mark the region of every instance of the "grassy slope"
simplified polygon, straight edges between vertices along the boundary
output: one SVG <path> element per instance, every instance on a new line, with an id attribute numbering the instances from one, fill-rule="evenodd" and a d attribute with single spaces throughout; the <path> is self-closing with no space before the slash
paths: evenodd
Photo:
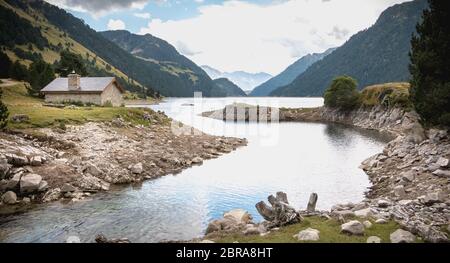
<path id="1" fill-rule="evenodd" d="M 17 123 L 9 122 L 7 127 L 15 129 L 46 127 L 56 126 L 62 122 L 66 124 L 81 124 L 90 121 L 100 122 L 103 121 L 109 121 L 115 118 L 120 117 L 135 124 L 149 125 L 148 121 L 143 120 L 143 115 L 145 111 L 152 112 L 151 110 L 145 109 L 118 107 L 81 107 L 74 109 L 62 109 L 43 106 L 44 100 L 27 96 L 26 83 L 18 83 L 11 86 L 0 86 L 3 91 L 3 96 L 2 101 L 7 105 L 11 117 L 15 114 L 25 114 L 30 117 L 30 121 L 25 123 Z"/>
<path id="2" fill-rule="evenodd" d="M 0 1 L 0 5 L 15 11 L 19 16 L 29 21 L 32 25 L 40 27 L 42 36 L 48 40 L 50 44 L 57 45 L 61 43 L 64 47 L 68 47 L 71 52 L 81 55 L 84 59 L 88 59 L 88 53 L 90 60 L 97 55 L 76 41 L 71 38 L 66 34 L 54 26 L 46 20 L 46 18 L 39 13 L 35 12 L 31 15 L 18 8 L 14 8 L 4 1 Z M 33 52 L 37 52 L 42 54 L 43 58 L 46 62 L 51 64 L 60 59 L 60 54 L 48 48 L 44 48 L 44 50 L 39 50 L 33 45 Z M 125 79 L 128 79 L 127 75 L 122 72 L 111 65 L 111 69 L 110 72 Z M 97 57 L 96 65 L 98 68 L 106 70 L 106 66 L 108 63 L 101 58 Z M 6 52 L 10 59 L 14 61 L 19 60 L 12 50 L 7 50 Z M 21 63 L 27 66 L 31 64 L 31 61 L 20 59 Z M 16 46 L 24 51 L 28 51 L 28 46 Z M 135 85 L 142 86 L 142 85 L 133 80 Z M 32 16 L 37 16 L 37 19 Z"/>
<path id="3" fill-rule="evenodd" d="M 317 217 L 307 217 L 302 223 L 289 226 L 282 228 L 278 231 L 274 231 L 264 237 L 257 235 L 246 236 L 237 234 L 225 236 L 214 240 L 219 243 L 231 243 L 237 241 L 241 243 L 304 243 L 304 241 L 298 241 L 293 236 L 303 230 L 310 228 L 316 229 L 320 231 L 320 239 L 317 243 L 366 243 L 369 236 L 376 236 L 380 237 L 383 243 L 390 242 L 390 234 L 400 228 L 398 224 L 392 221 L 386 224 L 375 224 L 372 220 L 373 226 L 365 231 L 366 232 L 364 236 L 352 236 L 340 233 L 340 223 L 333 219 L 329 220 Z"/>
<path id="4" fill-rule="evenodd" d="M 409 93 L 410 84 L 403 82 L 395 82 L 393 83 L 386 83 L 377 85 L 369 86 L 365 88 L 361 91 L 361 101 L 364 106 L 374 106 L 378 105 L 383 102 L 379 100 L 380 95 L 384 93 L 389 93 L 388 97 L 390 104 L 391 102 L 393 107 L 394 105 L 407 107 L 410 106 Z"/>

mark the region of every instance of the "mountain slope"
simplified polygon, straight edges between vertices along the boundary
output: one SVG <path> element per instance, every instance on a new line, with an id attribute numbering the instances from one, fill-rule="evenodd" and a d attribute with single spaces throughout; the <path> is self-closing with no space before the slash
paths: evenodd
<path id="1" fill-rule="evenodd" d="M 322 53 L 315 53 L 304 56 L 295 62 L 278 75 L 274 77 L 262 84 L 255 88 L 248 96 L 268 96 L 271 92 L 280 87 L 290 84 L 294 79 L 307 70 L 310 66 L 316 62 L 322 60 L 326 56 L 332 53 L 336 49 L 334 48 L 329 49 Z"/>
<path id="2" fill-rule="evenodd" d="M 263 72 L 259 73 L 250 73 L 242 71 L 228 72 L 222 72 L 209 66 L 204 65 L 200 67 L 213 79 L 222 78 L 226 78 L 228 79 L 237 85 L 243 90 L 247 91 L 248 90 L 253 90 L 257 86 L 266 81 L 272 77 L 271 75 Z"/>
<path id="3" fill-rule="evenodd" d="M 271 93 L 274 96 L 321 96 L 334 77 L 341 75 L 348 75 L 357 79 L 360 88 L 374 84 L 381 83 L 404 81 L 409 80 L 410 76 L 408 69 L 409 61 L 410 42 L 411 36 L 415 31 L 415 26 L 420 19 L 423 11 L 427 6 L 426 0 L 416 0 L 414 1 L 396 5 L 385 10 L 374 25 L 368 29 L 360 32 L 353 36 L 343 45 L 322 60 L 314 64 L 287 86 L 281 87 Z"/>
<path id="4" fill-rule="evenodd" d="M 245 97 L 247 96 L 245 92 L 235 84 L 229 80 L 225 78 L 218 78 L 220 79 L 215 79 L 214 82 L 216 86 L 212 93 L 212 96 L 219 97 Z"/>
<path id="5" fill-rule="evenodd" d="M 22 0 L 1 0 L 0 3 L 7 3 L 17 11 L 28 14 L 30 17 L 39 16 L 38 23 L 43 18 L 50 27 L 54 27 L 59 30 L 61 35 L 65 35 L 89 51 L 97 58 L 99 58 L 125 74 L 129 78 L 135 80 L 145 86 L 158 91 L 163 95 L 168 96 L 175 96 L 179 97 L 192 96 L 194 91 L 202 91 L 204 96 L 210 96 L 211 89 L 213 88 L 212 81 L 208 81 L 205 84 L 202 79 L 197 79 L 193 78 L 188 74 L 178 72 L 173 68 L 168 69 L 163 65 L 138 58 L 116 45 L 88 26 L 81 20 L 75 17 L 66 11 L 41 0 L 30 1 Z"/>
<path id="6" fill-rule="evenodd" d="M 148 62 L 156 64 L 160 66 L 161 70 L 172 74 L 177 77 L 184 76 L 196 83 L 200 87 L 208 87 L 208 90 L 212 90 L 214 85 L 211 78 L 198 66 L 193 62 L 184 56 L 178 53 L 176 49 L 167 42 L 151 35 L 150 34 L 142 35 L 133 34 L 124 30 L 118 30 L 116 31 L 108 31 L 100 32 L 101 35 L 107 39 L 113 42 L 123 49 L 136 57 Z"/>

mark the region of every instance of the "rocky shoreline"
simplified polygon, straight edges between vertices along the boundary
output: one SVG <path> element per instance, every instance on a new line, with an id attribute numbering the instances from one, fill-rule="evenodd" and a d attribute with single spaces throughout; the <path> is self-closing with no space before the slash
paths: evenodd
<path id="1" fill-rule="evenodd" d="M 358 229 L 364 229 L 364 223 L 353 218 L 370 219 L 377 223 L 383 224 L 389 220 L 395 220 L 402 227 L 391 241 L 398 241 L 397 234 L 406 238 L 404 242 L 415 240 L 410 237 L 416 235 L 426 242 L 449 242 L 450 225 L 450 138 L 447 130 L 430 129 L 426 131 L 420 123 L 418 114 L 413 111 L 409 111 L 399 108 L 389 108 L 381 106 L 371 107 L 363 107 L 350 112 L 342 112 L 324 107 L 311 109 L 289 109 L 263 108 L 245 105 L 232 105 L 222 110 L 204 113 L 203 116 L 219 119 L 224 119 L 223 112 L 232 111 L 225 120 L 232 121 L 249 121 L 274 120 L 272 113 L 279 113 L 277 121 L 286 122 L 331 122 L 347 124 L 362 128 L 386 132 L 396 137 L 384 148 L 383 152 L 369 158 L 362 163 L 360 167 L 368 174 L 372 186 L 366 194 L 366 199 L 357 204 L 337 204 L 329 211 L 322 211 L 314 214 L 318 216 L 334 218 L 344 225 Z M 225 229 L 229 229 L 247 236 L 250 227 L 253 234 L 266 235 L 271 230 L 263 227 L 268 223 L 257 224 L 227 219 L 223 228 L 208 227 L 206 238 L 219 235 Z M 251 119 L 251 111 L 268 115 Z M 299 235 L 315 235 L 314 230 Z M 371 237 L 371 241 L 380 239 L 377 237 Z M 309 211 L 298 211 L 299 215 Z M 211 233 L 211 228 L 217 229 Z"/>
<path id="2" fill-rule="evenodd" d="M 59 128 L 46 128 L 23 131 L 12 131 L 0 134 L 0 214 L 11 213 L 35 203 L 44 203 L 63 199 L 74 202 L 84 199 L 99 191 L 108 191 L 111 185 L 136 183 L 170 174 L 176 174 L 189 167 L 202 164 L 204 160 L 212 159 L 235 150 L 248 142 L 244 139 L 211 136 L 184 125 L 184 131 L 189 130 L 189 134 L 178 134 L 172 130 L 179 125 L 161 113 L 153 112 L 144 117 L 151 123 L 148 127 L 130 124 L 119 118 L 106 123 L 90 122 L 82 125 Z"/>

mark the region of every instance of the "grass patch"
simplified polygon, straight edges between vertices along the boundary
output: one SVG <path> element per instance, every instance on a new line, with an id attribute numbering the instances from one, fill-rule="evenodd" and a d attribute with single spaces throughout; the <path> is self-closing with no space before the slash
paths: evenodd
<path id="1" fill-rule="evenodd" d="M 397 106 L 405 108 L 411 108 L 412 104 L 410 100 L 410 92 L 409 94 L 410 84 L 408 83 L 384 83 L 386 84 L 375 85 L 367 87 L 361 91 L 361 101 L 362 105 L 367 106 L 374 106 L 382 104 L 386 106 L 391 107 Z"/>
<path id="2" fill-rule="evenodd" d="M 341 223 L 333 219 L 328 220 L 320 217 L 308 217 L 301 223 L 282 228 L 278 231 L 273 231 L 269 234 L 263 237 L 257 235 L 247 236 L 235 234 L 216 239 L 215 241 L 219 243 L 231 243 L 235 241 L 242 243 L 314 243 L 314 242 L 308 242 L 298 241 L 292 236 L 299 233 L 299 231 L 304 230 L 310 227 L 320 231 L 320 241 L 315 242 L 316 243 L 366 243 L 368 236 L 376 236 L 380 237 L 383 243 L 387 243 L 391 241 L 389 235 L 401 227 L 394 221 L 391 221 L 386 224 L 376 224 L 372 221 L 373 225 L 370 229 L 366 229 L 364 236 L 352 236 L 340 233 L 340 229 Z"/>
<path id="3" fill-rule="evenodd" d="M 47 127 L 59 127 L 63 122 L 64 125 L 75 124 L 82 124 L 90 121 L 95 122 L 111 121 L 112 119 L 120 117 L 127 121 L 136 125 L 139 124 L 146 126 L 150 125 L 149 121 L 143 119 L 144 113 L 155 114 L 151 109 L 116 107 L 100 107 L 96 106 L 86 107 L 78 107 L 73 109 L 63 108 L 64 109 L 43 106 L 44 100 L 28 96 L 26 88 L 27 83 L 19 83 L 16 85 L 5 87 L 1 87 L 3 91 L 3 101 L 8 107 L 10 114 L 10 118 L 16 114 L 26 114 L 31 119 L 27 122 L 19 123 L 8 122 L 8 127 L 14 129 L 38 128 Z M 163 124 L 169 123 L 169 119 L 163 119 Z M 157 119 L 161 122 L 161 118 Z"/>

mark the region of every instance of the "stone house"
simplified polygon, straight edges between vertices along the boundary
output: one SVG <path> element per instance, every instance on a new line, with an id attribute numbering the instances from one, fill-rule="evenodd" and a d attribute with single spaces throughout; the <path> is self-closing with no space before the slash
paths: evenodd
<path id="1" fill-rule="evenodd" d="M 45 95 L 45 101 L 49 103 L 80 102 L 87 104 L 103 105 L 110 104 L 115 107 L 123 105 L 123 94 L 125 91 L 118 83 L 114 77 L 81 77 L 77 74 L 73 73 L 66 78 L 57 78 L 40 91 Z"/>

